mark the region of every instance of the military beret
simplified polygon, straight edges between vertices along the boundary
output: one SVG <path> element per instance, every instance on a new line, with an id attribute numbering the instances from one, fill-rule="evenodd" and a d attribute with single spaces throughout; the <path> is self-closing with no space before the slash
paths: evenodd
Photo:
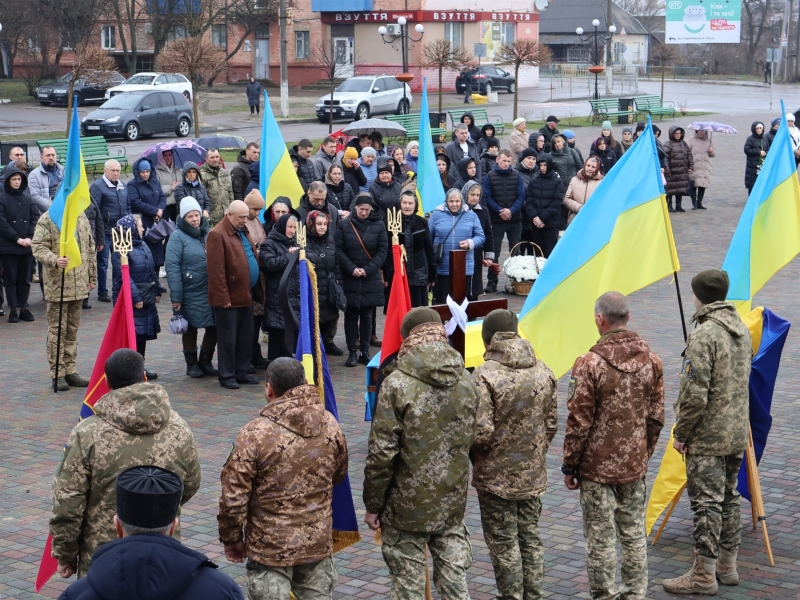
<path id="1" fill-rule="evenodd" d="M 484 320 L 482 326 L 482 339 L 487 346 L 491 341 L 495 333 L 500 332 L 510 332 L 517 333 L 518 329 L 518 320 L 516 314 L 509 310 L 505 309 L 497 309 L 490 312 Z"/>
<path id="2" fill-rule="evenodd" d="M 176 474 L 168 470 L 154 466 L 148 465 L 129 468 L 118 475 L 116 482 L 117 504 L 117 517 L 125 524 L 148 529 L 155 529 L 166 526 L 173 522 L 177 515 L 183 491 L 182 481 Z"/>
<path id="3" fill-rule="evenodd" d="M 729 278 L 727 272 L 717 269 L 709 269 L 701 272 L 694 276 L 691 282 L 692 289 L 696 297 L 704 304 L 708 304 L 719 301 L 725 301 L 729 287 Z"/>
<path id="4" fill-rule="evenodd" d="M 400 331 L 402 339 L 406 339 L 414 328 L 425 323 L 442 323 L 440 315 L 435 311 L 428 307 L 416 307 L 406 314 L 402 321 Z"/>

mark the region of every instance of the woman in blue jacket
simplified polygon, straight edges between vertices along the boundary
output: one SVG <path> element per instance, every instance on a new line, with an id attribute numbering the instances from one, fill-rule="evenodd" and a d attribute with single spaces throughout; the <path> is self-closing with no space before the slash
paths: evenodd
<path id="1" fill-rule="evenodd" d="M 486 238 L 477 215 L 466 206 L 462 199 L 461 190 L 451 189 L 446 194 L 445 204 L 439 206 L 432 211 L 429 221 L 429 228 L 435 250 L 439 244 L 443 244 L 442 256 L 437 263 L 437 273 L 433 291 L 435 304 L 444 304 L 451 288 L 450 265 L 450 251 L 462 249 L 467 251 L 466 260 L 466 289 L 468 294 L 471 287 L 471 281 L 474 268 L 474 249 L 483 247 Z"/>
<path id="2" fill-rule="evenodd" d="M 166 207 L 166 198 L 157 177 L 151 176 L 152 170 L 152 165 L 147 159 L 141 158 L 134 163 L 132 168 L 134 179 L 128 182 L 128 198 L 133 214 L 141 214 L 142 224 L 145 232 L 160 220 Z M 156 268 L 164 266 L 164 240 L 154 243 L 144 240 L 151 252 Z"/>
<path id="3" fill-rule="evenodd" d="M 208 278 L 206 258 L 206 241 L 210 228 L 209 220 L 202 215 L 200 205 L 192 198 L 185 198 L 182 202 L 176 230 L 171 234 L 166 254 L 166 270 L 173 309 L 180 310 L 189 325 L 182 336 L 183 351 L 187 365 L 187 376 L 200 378 L 206 375 L 217 377 L 219 373 L 213 367 L 212 360 L 217 342 L 217 335 L 214 310 L 208 303 Z M 198 360 L 197 338 L 199 329 L 205 329 Z"/>

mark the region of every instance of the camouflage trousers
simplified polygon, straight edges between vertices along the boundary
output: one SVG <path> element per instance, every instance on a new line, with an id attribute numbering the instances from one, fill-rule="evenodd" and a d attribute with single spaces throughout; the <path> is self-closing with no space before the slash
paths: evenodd
<path id="1" fill-rule="evenodd" d="M 286 567 L 266 566 L 253 561 L 248 561 L 246 571 L 248 586 L 248 596 L 250 600 L 288 600 L 291 592 L 297 600 L 330 600 L 335 586 L 338 580 L 338 574 L 332 557 L 330 556 L 317 562 Z"/>
<path id="2" fill-rule="evenodd" d="M 442 531 L 433 533 L 423 533 L 407 532 L 383 525 L 381 530 L 382 538 L 382 552 L 391 576 L 391 600 L 421 600 L 425 594 L 426 544 L 430 551 L 433 562 L 433 582 L 442 600 L 462 600 L 469 599 L 466 577 L 466 572 L 472 564 L 472 550 L 466 526 L 462 523 Z"/>
<path id="3" fill-rule="evenodd" d="M 591 597 L 595 600 L 643 600 L 646 596 L 648 576 L 645 524 L 645 509 L 646 487 L 644 479 L 625 484 L 603 484 L 584 479 L 580 481 L 581 491 L 580 500 L 583 513 L 583 526 L 586 543 L 586 558 Z M 615 582 L 617 562 L 616 539 L 621 545 L 621 573 L 622 585 L 618 589 Z"/>
<path id="4" fill-rule="evenodd" d="M 737 490 L 738 476 L 744 456 L 740 453 L 736 455 L 720 456 L 686 455 L 687 488 L 694 517 L 694 531 L 695 547 L 701 556 L 717 559 L 720 547 L 730 552 L 736 552 L 740 546 L 742 525 L 740 495 Z"/>
<path id="5" fill-rule="evenodd" d="M 76 373 L 76 364 L 78 341 L 78 329 L 80 325 L 82 305 L 83 300 L 63 301 L 63 307 L 60 352 L 58 377 Z M 56 378 L 55 370 L 56 366 L 56 354 L 58 334 L 59 311 L 61 303 L 47 301 L 46 316 L 48 323 L 48 331 L 46 343 L 51 379 Z"/>
<path id="6" fill-rule="evenodd" d="M 498 593 L 497 600 L 538 600 L 542 598 L 542 583 L 544 572 L 544 550 L 539 535 L 539 519 L 542 508 L 541 499 L 537 497 L 521 500 L 507 500 L 489 492 L 479 490 L 478 495 L 480 506 L 482 527 L 492 561 Z"/>

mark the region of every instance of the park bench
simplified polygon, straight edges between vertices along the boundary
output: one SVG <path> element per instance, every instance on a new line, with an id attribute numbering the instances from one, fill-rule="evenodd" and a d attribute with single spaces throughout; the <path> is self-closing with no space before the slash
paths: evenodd
<path id="1" fill-rule="evenodd" d="M 80 137 L 80 142 L 84 165 L 87 171 L 93 174 L 102 173 L 106 160 L 113 159 L 119 161 L 123 171 L 128 163 L 124 147 L 120 145 L 116 154 L 112 154 L 108 144 L 104 137 L 100 136 Z M 53 146 L 56 152 L 59 163 L 64 164 L 66 158 L 68 141 L 65 137 L 58 139 L 45 139 L 36 141 L 40 151 L 45 146 Z"/>
<path id="2" fill-rule="evenodd" d="M 609 120 L 615 117 L 622 117 L 635 116 L 635 110 L 620 110 L 619 100 L 608 98 L 606 99 L 589 100 L 592 109 L 591 114 L 591 122 Z"/>
<path id="3" fill-rule="evenodd" d="M 405 140 L 418 139 L 420 126 L 420 113 L 414 114 L 392 115 L 387 115 L 386 119 L 390 121 L 395 122 L 403 126 L 406 130 Z M 434 141 L 441 140 L 441 136 L 445 136 L 447 132 L 446 128 L 430 127 L 431 135 Z"/>
<path id="4" fill-rule="evenodd" d="M 665 106 L 659 96 L 655 95 L 643 96 L 634 97 L 636 112 L 640 114 L 648 114 L 652 117 L 657 116 L 661 117 L 668 116 L 674 119 L 676 112 L 674 103 L 668 102 L 669 106 Z"/>
<path id="5" fill-rule="evenodd" d="M 504 126 L 502 117 L 495 115 L 488 115 L 486 108 L 474 108 L 472 109 L 452 110 L 448 112 L 453 125 L 459 122 L 464 113 L 469 112 L 473 115 L 474 123 L 479 129 L 484 125 L 487 124 L 494 126 L 496 136 L 504 134 Z"/>

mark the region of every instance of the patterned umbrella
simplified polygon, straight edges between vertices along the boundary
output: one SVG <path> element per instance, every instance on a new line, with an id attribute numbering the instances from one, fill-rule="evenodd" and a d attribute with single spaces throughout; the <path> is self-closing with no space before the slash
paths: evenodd
<path id="1" fill-rule="evenodd" d="M 166 150 L 172 150 L 173 154 L 173 161 L 178 167 L 182 168 L 184 162 L 191 161 L 200 164 L 205 161 L 205 148 L 190 140 L 174 140 L 166 142 L 162 142 L 155 145 L 143 152 L 142 157 L 147 159 L 151 164 L 156 165 L 161 159 L 161 153 Z"/>
<path id="2" fill-rule="evenodd" d="M 688 129 L 711 132 L 716 132 L 734 134 L 740 133 L 733 127 L 729 125 L 717 122 L 694 122 L 688 126 Z"/>

